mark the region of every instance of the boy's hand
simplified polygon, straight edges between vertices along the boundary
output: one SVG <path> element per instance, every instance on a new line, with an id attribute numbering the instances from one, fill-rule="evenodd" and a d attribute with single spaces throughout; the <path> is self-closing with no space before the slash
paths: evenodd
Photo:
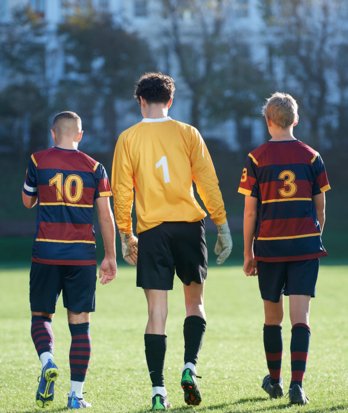
<path id="1" fill-rule="evenodd" d="M 132 234 L 127 234 L 120 232 L 122 250 L 122 254 L 124 259 L 128 264 L 132 265 L 136 265 L 137 261 L 138 253 L 138 238 L 133 235 L 135 234 L 131 233 Z"/>
<path id="2" fill-rule="evenodd" d="M 117 270 L 117 266 L 116 259 L 114 258 L 109 258 L 105 257 L 100 265 L 99 274 L 100 283 L 104 285 L 108 283 L 113 280 L 116 276 Z"/>
<path id="3" fill-rule="evenodd" d="M 257 274 L 257 263 L 253 255 L 249 255 L 251 256 L 245 256 L 244 258 L 244 262 L 243 269 L 246 276 L 256 276 Z"/>
<path id="4" fill-rule="evenodd" d="M 222 265 L 229 256 L 232 250 L 233 243 L 229 227 L 227 222 L 225 223 L 217 226 L 218 233 L 217 237 L 217 241 L 215 245 L 214 252 L 218 256 L 216 261 L 218 265 Z"/>

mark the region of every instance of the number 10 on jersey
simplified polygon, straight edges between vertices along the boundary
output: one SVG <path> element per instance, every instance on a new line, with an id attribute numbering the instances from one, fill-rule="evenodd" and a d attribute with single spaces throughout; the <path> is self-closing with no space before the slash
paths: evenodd
<path id="1" fill-rule="evenodd" d="M 155 165 L 157 169 L 161 167 L 162 167 L 163 173 L 163 178 L 165 183 L 169 183 L 170 182 L 170 178 L 168 164 L 167 158 L 166 156 L 162 156 L 158 162 Z"/>

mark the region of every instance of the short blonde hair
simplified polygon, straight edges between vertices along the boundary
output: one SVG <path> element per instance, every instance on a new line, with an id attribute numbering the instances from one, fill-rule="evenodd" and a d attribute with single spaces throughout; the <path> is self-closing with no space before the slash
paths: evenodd
<path id="1" fill-rule="evenodd" d="M 267 99 L 265 104 L 262 109 L 262 113 L 265 117 L 273 122 L 280 127 L 284 129 L 290 126 L 298 120 L 298 105 L 295 99 L 290 95 L 286 93 L 276 92 Z"/>

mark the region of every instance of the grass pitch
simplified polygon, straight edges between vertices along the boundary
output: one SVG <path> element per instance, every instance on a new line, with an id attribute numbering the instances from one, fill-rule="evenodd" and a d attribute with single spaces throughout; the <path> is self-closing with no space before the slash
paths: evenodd
<path id="1" fill-rule="evenodd" d="M 203 399 L 201 406 L 194 408 L 185 405 L 179 382 L 182 364 L 183 348 L 182 328 L 184 317 L 182 289 L 178 280 L 173 292 L 169 295 L 168 346 L 165 367 L 165 378 L 173 413 L 184 412 L 240 413 L 245 412 L 318 412 L 348 411 L 348 335 L 347 320 L 348 266 L 322 266 L 317 287 L 317 298 L 312 301 L 311 327 L 312 331 L 311 345 L 305 385 L 311 403 L 302 407 L 290 406 L 286 397 L 279 400 L 270 400 L 260 387 L 261 381 L 266 372 L 262 340 L 263 312 L 256 279 L 244 277 L 240 267 L 211 268 L 206 287 L 207 330 L 198 368 Z M 117 280 L 106 286 L 97 285 L 97 311 L 92 317 L 92 358 L 85 388 L 87 400 L 93 404 L 92 412 L 138 413 L 149 411 L 151 392 L 143 349 L 143 333 L 146 320 L 146 305 L 142 290 L 135 288 L 135 270 L 128 267 L 120 267 Z M 0 319 L 1 325 L 0 352 L 0 413 L 28 413 L 41 411 L 35 404 L 35 395 L 40 367 L 30 336 L 30 322 L 28 298 L 28 269 L 4 269 L 0 269 Z M 70 340 L 65 311 L 60 298 L 53 326 L 56 340 L 55 359 L 60 371 L 54 404 L 45 411 L 64 412 L 69 388 L 68 355 Z M 283 325 L 284 341 L 283 378 L 287 389 L 290 375 L 290 358 L 289 351 L 290 325 L 287 317 Z"/>

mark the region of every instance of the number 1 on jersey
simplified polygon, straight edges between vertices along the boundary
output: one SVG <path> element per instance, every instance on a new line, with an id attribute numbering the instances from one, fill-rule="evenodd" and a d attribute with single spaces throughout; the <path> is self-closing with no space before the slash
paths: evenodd
<path id="1" fill-rule="evenodd" d="M 170 178 L 168 165 L 167 158 L 166 156 L 162 156 L 158 162 L 155 165 L 157 169 L 161 167 L 162 167 L 163 171 L 163 176 L 165 184 L 170 182 Z"/>

